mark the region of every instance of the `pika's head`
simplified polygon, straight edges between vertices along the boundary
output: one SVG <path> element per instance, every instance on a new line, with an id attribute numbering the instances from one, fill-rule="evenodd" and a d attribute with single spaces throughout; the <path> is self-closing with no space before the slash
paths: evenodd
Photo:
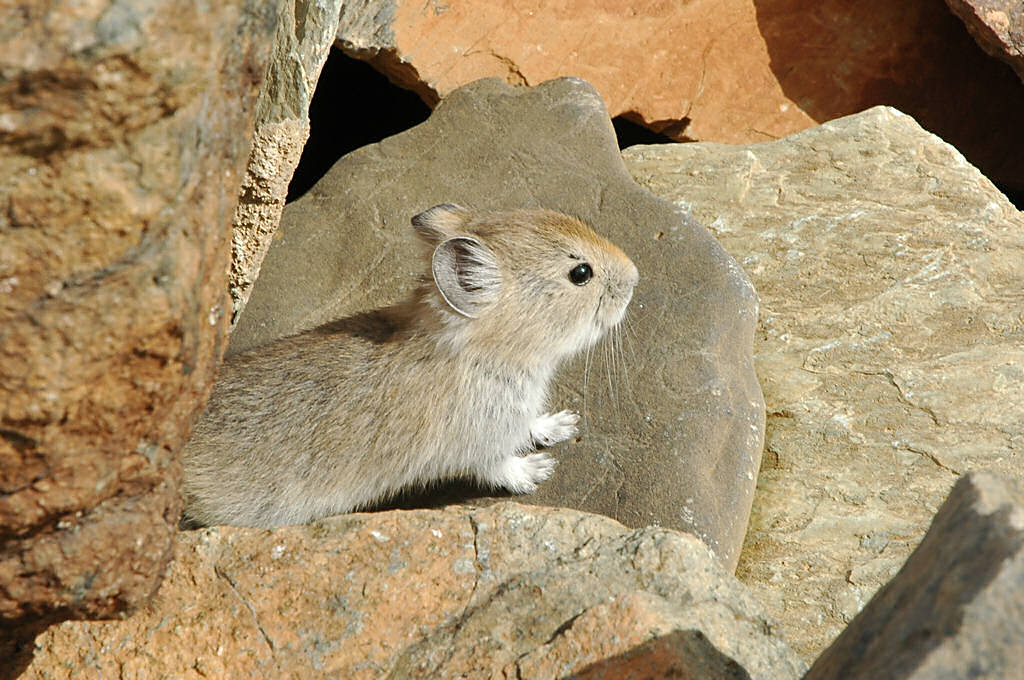
<path id="1" fill-rule="evenodd" d="M 494 352 L 525 363 L 557 360 L 589 347 L 622 320 L 638 279 L 637 269 L 622 251 L 577 218 L 547 210 L 477 211 L 443 203 L 413 217 L 412 225 L 428 247 L 433 286 L 431 302 L 453 332 L 453 342 Z"/>

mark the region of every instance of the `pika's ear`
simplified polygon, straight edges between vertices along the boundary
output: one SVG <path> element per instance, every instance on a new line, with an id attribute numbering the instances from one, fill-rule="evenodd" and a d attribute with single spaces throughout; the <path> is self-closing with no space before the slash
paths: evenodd
<path id="1" fill-rule="evenodd" d="M 417 234 L 430 245 L 435 246 L 445 239 L 456 236 L 459 232 L 468 211 L 461 206 L 451 203 L 443 203 L 430 208 L 412 217 L 411 222 Z"/>
<path id="2" fill-rule="evenodd" d="M 473 319 L 484 309 L 496 300 L 501 288 L 501 272 L 493 252 L 474 238 L 464 237 L 447 238 L 436 246 L 432 258 L 432 272 L 434 281 L 443 298 L 454 311 Z"/>

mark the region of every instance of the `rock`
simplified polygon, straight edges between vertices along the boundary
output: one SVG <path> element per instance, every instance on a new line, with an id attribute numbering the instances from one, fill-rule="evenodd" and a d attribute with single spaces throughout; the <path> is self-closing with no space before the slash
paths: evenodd
<path id="1" fill-rule="evenodd" d="M 670 680 L 748 680 L 750 676 L 734 661 L 723 655 L 698 631 L 677 631 L 655 638 L 616 657 L 597 662 L 570 676 L 565 680 L 643 680 L 659 678 Z"/>
<path id="2" fill-rule="evenodd" d="M 513 85 L 533 85 L 560 76 L 577 76 L 592 82 L 613 116 L 622 115 L 680 141 L 698 140 L 740 144 L 773 140 L 819 123 L 882 104 L 898 106 L 954 145 L 996 182 L 1024 191 L 1024 125 L 1024 89 L 1013 73 L 984 54 L 945 5 L 928 0 L 840 2 L 727 0 L 715 3 L 659 2 L 633 8 L 605 0 L 580 0 L 548 6 L 478 0 L 422 3 L 404 0 L 346 3 L 339 25 L 338 44 L 350 55 L 367 60 L 401 86 L 415 90 L 431 105 L 460 86 L 482 77 L 499 77 Z"/>
<path id="3" fill-rule="evenodd" d="M 333 517 L 311 525 L 264 530 L 222 527 L 179 534 L 177 558 L 153 603 L 125 621 L 69 622 L 54 627 L 35 640 L 39 651 L 23 679 L 73 677 L 88 670 L 105 676 L 144 673 L 156 677 L 209 676 L 299 678 L 559 678 L 652 638 L 685 630 L 702 632 L 705 651 L 734 658 L 752 677 L 775 680 L 799 677 L 805 667 L 781 641 L 769 634 L 769 623 L 741 584 L 726 573 L 701 542 L 688 534 L 654 528 L 632 531 L 607 518 L 571 511 L 502 503 L 486 508 L 451 507 L 440 511 L 398 511 Z"/>
<path id="4" fill-rule="evenodd" d="M 1024 316 L 1024 217 L 958 152 L 892 108 L 875 108 L 772 143 L 735 147 L 704 143 L 631 148 L 623 156 L 636 181 L 705 222 L 750 275 L 761 296 L 760 327 L 755 340 L 756 366 L 763 385 L 768 414 L 765 455 L 739 574 L 779 620 L 786 639 L 806 658 L 813 659 L 905 561 L 959 474 L 986 468 L 1018 480 L 1024 476 Z"/>
<path id="5" fill-rule="evenodd" d="M 1017 0 L 947 0 L 950 9 L 962 20 L 971 34 L 982 48 L 989 54 L 1008 63 L 1024 82 L 1024 6 Z"/>
<path id="6" fill-rule="evenodd" d="M 841 635 L 817 660 L 805 679 L 849 678 L 910 679 L 962 678 L 997 679 L 1020 677 L 1024 645 L 1024 496 L 1019 486 L 990 474 L 973 473 L 960 479 L 935 517 L 927 534 L 895 578 L 878 592 Z"/>
<path id="7" fill-rule="evenodd" d="M 341 0 L 300 1 L 282 4 L 265 85 L 260 93 L 256 109 L 256 123 L 252 147 L 235 214 L 229 287 L 232 299 L 232 320 L 236 319 L 247 301 L 264 256 L 278 225 L 290 182 L 309 134 L 309 107 L 317 81 L 336 33 Z"/>
<path id="8" fill-rule="evenodd" d="M 193 413 L 203 404 L 225 342 L 230 220 L 249 148 L 254 104 L 278 10 L 253 2 L 215 3 L 201 12 L 190 3 L 97 2 L 83 3 L 5 4 L 0 16 L 0 358 L 0 658 L 12 660 L 20 626 L 31 628 L 70 617 L 109 617 L 147 600 L 169 561 L 180 508 L 178 451 L 187 438 Z"/>
<path id="9" fill-rule="evenodd" d="M 303 198 L 288 205 L 248 306 L 231 338 L 231 353 L 358 311 L 379 307 L 402 298 L 417 282 L 419 256 L 409 219 L 418 212 L 446 200 L 480 208 L 547 207 L 580 216 L 623 248 L 640 269 L 640 279 L 620 346 L 610 341 L 595 350 L 588 377 L 583 356 L 560 374 L 551 402 L 554 409 L 573 408 L 583 415 L 580 437 L 553 450 L 560 463 L 555 476 L 524 501 L 600 512 L 634 527 L 653 523 L 692 531 L 708 542 L 729 569 L 734 568 L 743 539 L 762 445 L 763 405 L 750 357 L 757 297 L 740 269 L 697 222 L 636 186 L 625 171 L 605 109 L 593 89 L 578 79 L 563 79 L 532 88 L 514 88 L 490 78 L 453 92 L 424 124 L 343 157 Z"/>

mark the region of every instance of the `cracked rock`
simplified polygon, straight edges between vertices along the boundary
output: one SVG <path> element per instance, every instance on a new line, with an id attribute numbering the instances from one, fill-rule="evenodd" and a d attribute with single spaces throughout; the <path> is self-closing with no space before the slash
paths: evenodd
<path id="1" fill-rule="evenodd" d="M 632 147 L 623 154 L 636 181 L 704 222 L 751 276 L 762 300 L 755 359 L 768 410 L 766 450 L 740 574 L 781 621 L 787 640 L 811 660 L 906 560 L 960 472 L 987 469 L 1021 480 L 1024 474 L 1024 216 L 955 149 L 895 109 L 878 107 L 771 143 L 737 147 L 708 144 Z M 872 536 L 886 536 L 882 549 L 873 548 Z"/>
<path id="2" fill-rule="evenodd" d="M 225 527 L 180 533 L 176 560 L 154 602 L 124 621 L 62 623 L 36 638 L 37 657 L 22 679 L 74 677 L 88 673 L 100 676 L 327 678 L 521 678 L 558 680 L 656 638 L 684 637 L 688 642 L 678 646 L 696 662 L 731 669 L 729 677 L 780 680 L 798 679 L 806 666 L 771 631 L 771 624 L 745 587 L 723 569 L 704 544 L 690 534 L 657 528 L 633 530 L 599 515 L 502 502 L 485 508 L 458 507 L 339 516 L 308 525 L 265 530 Z"/>
<path id="3" fill-rule="evenodd" d="M 232 320 L 236 319 L 247 301 L 264 256 L 279 223 L 289 184 L 309 134 L 309 108 L 319 75 L 334 39 L 342 4 L 341 0 L 299 0 L 281 5 L 266 81 L 257 101 L 253 144 L 233 221 L 231 270 L 229 276 L 229 291 L 232 297 Z"/>
<path id="4" fill-rule="evenodd" d="M 925 680 L 965 678 L 992 679 L 1020 677 L 1024 648 L 1024 507 L 1024 495 L 1019 484 L 988 473 L 973 473 L 960 479 L 934 519 L 928 533 L 893 580 L 879 590 L 836 641 L 817 660 L 805 680 L 824 680 L 854 678 Z"/>
<path id="5" fill-rule="evenodd" d="M 168 564 L 181 506 L 179 452 L 189 434 L 194 413 L 203 406 L 227 339 L 227 263 L 233 212 L 252 137 L 254 110 L 277 17 L 277 4 L 233 0 L 208 4 L 98 0 L 94 2 L 0 3 L 0 666 L 0 676 L 15 672 L 40 625 L 69 618 L 112 617 L 143 604 L 157 587 Z"/>
<path id="6" fill-rule="evenodd" d="M 593 88 L 579 79 L 564 78 L 532 88 L 513 88 L 495 79 L 479 81 L 453 92 L 422 125 L 344 156 L 305 196 L 287 206 L 247 308 L 231 338 L 231 353 L 346 315 L 396 302 L 416 284 L 417 245 L 408 221 L 418 212 L 446 200 L 480 208 L 545 207 L 580 216 L 625 250 L 639 268 L 641 278 L 618 342 L 611 338 L 595 348 L 589 362 L 582 356 L 559 372 L 550 401 L 551 410 L 571 409 L 581 413 L 579 436 L 550 450 L 560 463 L 553 477 L 522 501 L 602 513 L 633 527 L 654 524 L 691 531 L 707 542 L 730 570 L 735 565 L 743 539 L 762 447 L 763 403 L 751 360 L 757 297 L 741 269 L 701 226 L 685 213 L 636 185 L 626 173 L 606 110 Z"/>

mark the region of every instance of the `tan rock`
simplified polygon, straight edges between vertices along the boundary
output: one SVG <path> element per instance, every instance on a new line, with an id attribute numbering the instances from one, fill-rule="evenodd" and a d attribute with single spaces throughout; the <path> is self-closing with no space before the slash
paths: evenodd
<path id="1" fill-rule="evenodd" d="M 192 3 L 96 2 L 5 4 L 0 11 L 0 535 L 0 658 L 11 661 L 18 627 L 71 617 L 110 616 L 147 600 L 169 561 L 180 507 L 178 451 L 188 435 L 192 415 L 203 402 L 226 339 L 226 275 L 230 223 L 249 146 L 253 109 L 276 13 L 236 2 L 219 3 L 200 13 Z"/>
<path id="2" fill-rule="evenodd" d="M 267 530 L 214 528 L 180 534 L 176 559 L 161 590 L 149 605 L 122 622 L 64 622 L 36 638 L 37 656 L 23 679 L 75 677 L 87 671 L 105 676 L 144 674 L 155 677 L 390 678 L 559 678 L 652 638 L 678 630 L 701 630 L 711 651 L 735 659 L 756 679 L 798 678 L 805 666 L 782 643 L 766 633 L 770 626 L 742 584 L 724 572 L 698 538 L 661 528 L 632 531 L 609 519 L 578 512 L 501 503 L 487 508 L 450 507 L 439 511 L 395 511 L 334 517 L 312 525 Z"/>
<path id="3" fill-rule="evenodd" d="M 286 198 L 289 182 L 297 166 L 309 133 L 308 111 L 318 78 L 331 46 L 337 29 L 341 0 L 300 0 L 282 4 L 265 85 L 261 91 L 257 104 L 256 126 L 253 143 L 234 218 L 229 287 L 232 299 L 232 324 L 236 321 L 248 298 L 273 235 L 276 231 Z"/>
<path id="4" fill-rule="evenodd" d="M 731 147 L 708 143 L 631 148 L 623 156 L 637 182 L 701 219 L 749 273 L 761 298 L 760 327 L 755 344 L 756 363 L 768 410 L 766 445 L 750 525 L 738 573 L 781 622 L 783 634 L 806 659 L 814 658 L 906 560 L 958 475 L 969 470 L 994 470 L 1016 480 L 1024 477 L 1024 289 L 1024 217 L 957 151 L 893 109 L 875 108 L 769 144 Z"/>
<path id="5" fill-rule="evenodd" d="M 430 104 L 462 85 L 482 77 L 497 76 L 514 85 L 534 85 L 557 76 L 578 76 L 593 84 L 613 116 L 623 115 L 676 139 L 740 143 L 763 142 L 879 104 L 896 105 L 954 145 L 997 182 L 1024 190 L 1024 130 L 1024 89 L 1013 74 L 982 52 L 947 7 L 929 0 L 840 2 L 725 0 L 717 3 L 659 2 L 632 6 L 608 0 L 582 0 L 554 5 L 483 1 L 467 2 L 380 0 L 346 4 L 339 27 L 338 42 L 350 55 L 367 59 L 400 85 L 417 91 Z"/>

